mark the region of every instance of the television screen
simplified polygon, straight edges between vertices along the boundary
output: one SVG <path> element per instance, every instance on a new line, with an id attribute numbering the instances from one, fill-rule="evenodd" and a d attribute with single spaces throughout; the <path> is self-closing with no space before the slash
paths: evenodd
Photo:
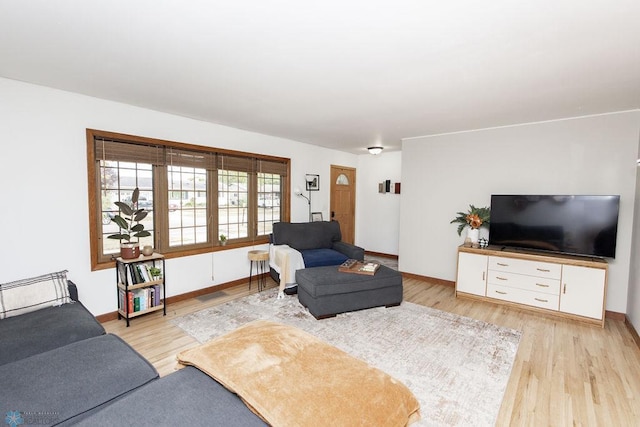
<path id="1" fill-rule="evenodd" d="M 619 202 L 619 195 L 598 196 L 588 195 L 492 195 L 490 221 L 489 244 L 499 246 L 529 249 L 598 257 L 615 258 Z"/>

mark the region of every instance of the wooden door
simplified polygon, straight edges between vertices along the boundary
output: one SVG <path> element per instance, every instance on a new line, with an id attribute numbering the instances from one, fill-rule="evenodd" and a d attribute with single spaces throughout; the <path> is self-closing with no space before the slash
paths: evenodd
<path id="1" fill-rule="evenodd" d="M 356 186 L 356 172 L 355 168 L 346 167 L 331 165 L 330 212 L 330 219 L 339 222 L 342 234 L 342 241 L 354 244 L 355 226 L 355 208 Z"/>

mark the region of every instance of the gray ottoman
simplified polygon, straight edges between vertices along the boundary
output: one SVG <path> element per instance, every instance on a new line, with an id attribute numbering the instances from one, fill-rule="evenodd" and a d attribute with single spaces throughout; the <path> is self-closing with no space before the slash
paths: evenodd
<path id="1" fill-rule="evenodd" d="M 382 306 L 397 306 L 402 302 L 403 296 L 402 276 L 399 272 L 382 265 L 374 275 L 367 275 L 338 272 L 338 266 L 328 266 L 303 269 L 296 272 L 296 281 L 298 285 L 298 298 L 301 304 L 308 308 L 309 312 L 317 319 L 332 317 L 340 313 Z"/>

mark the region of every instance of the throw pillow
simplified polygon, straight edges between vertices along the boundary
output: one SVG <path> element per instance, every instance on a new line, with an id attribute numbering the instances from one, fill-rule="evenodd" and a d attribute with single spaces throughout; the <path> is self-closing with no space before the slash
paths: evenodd
<path id="1" fill-rule="evenodd" d="M 56 306 L 72 302 L 69 293 L 66 274 L 68 272 L 65 270 L 31 278 L 0 284 L 0 319 L 11 317 L 49 307 Z"/>

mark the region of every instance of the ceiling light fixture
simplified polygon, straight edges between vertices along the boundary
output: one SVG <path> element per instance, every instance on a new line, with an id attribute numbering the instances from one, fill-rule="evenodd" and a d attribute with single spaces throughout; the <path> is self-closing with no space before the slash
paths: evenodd
<path id="1" fill-rule="evenodd" d="M 369 153 L 373 155 L 377 155 L 381 153 L 382 152 L 384 148 L 379 146 L 376 146 L 372 147 L 368 147 L 368 149 Z"/>

